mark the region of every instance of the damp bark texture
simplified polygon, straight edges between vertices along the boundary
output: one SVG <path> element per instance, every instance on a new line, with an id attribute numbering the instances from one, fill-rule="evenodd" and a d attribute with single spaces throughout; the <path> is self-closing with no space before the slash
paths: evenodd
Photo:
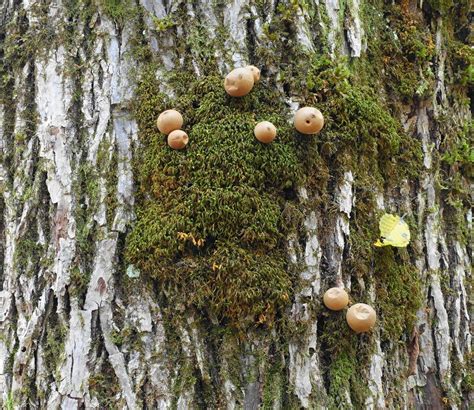
<path id="1" fill-rule="evenodd" d="M 201 1 L 123 0 L 4 0 L 0 5 L 0 395 L 2 408 L 64 409 L 120 408 L 193 409 L 440 408 L 467 409 L 474 399 L 471 350 L 472 264 L 470 176 L 472 171 L 472 135 L 470 98 L 473 84 L 468 1 L 265 0 Z M 150 73 L 172 108 L 173 99 L 185 95 L 186 84 L 177 87 L 173 74 L 187 72 L 192 82 L 211 75 L 224 77 L 231 68 L 253 64 L 262 69 L 262 84 L 279 93 L 290 114 L 305 104 L 321 108 L 327 123 L 320 135 L 300 138 L 299 151 L 313 159 L 300 161 L 304 176 L 300 185 L 286 190 L 278 206 L 284 211 L 286 200 L 299 209 L 300 220 L 282 241 L 291 288 L 287 302 L 269 317 L 244 318 L 240 328 L 212 313 L 212 307 L 171 297 L 157 277 L 151 277 L 126 258 L 126 243 L 146 202 L 135 194 L 148 188 L 137 183 L 145 130 L 137 113 L 147 100 L 138 90 Z M 346 287 L 352 303 L 364 302 L 373 305 L 379 317 L 375 329 L 358 336 L 348 330 L 343 312 L 328 312 L 322 304 L 322 294 L 332 286 Z M 378 219 L 384 212 L 405 215 L 413 237 L 407 249 L 375 249 L 372 245 L 378 235 Z"/>

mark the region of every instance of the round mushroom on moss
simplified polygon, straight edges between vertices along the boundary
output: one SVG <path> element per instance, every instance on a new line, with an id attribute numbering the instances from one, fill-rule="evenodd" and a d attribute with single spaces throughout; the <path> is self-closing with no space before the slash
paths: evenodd
<path id="1" fill-rule="evenodd" d="M 251 69 L 245 68 L 238 68 L 231 71 L 226 77 L 224 81 L 224 87 L 226 91 L 230 96 L 237 97 L 241 97 L 247 95 L 252 89 L 254 85 L 254 75 Z"/>
<path id="2" fill-rule="evenodd" d="M 165 111 L 160 114 L 157 120 L 157 126 L 160 132 L 167 135 L 171 132 L 177 130 L 181 128 L 183 124 L 183 117 L 177 110 L 171 109 Z"/>
<path id="3" fill-rule="evenodd" d="M 254 129 L 254 134 L 257 140 L 265 144 L 271 143 L 276 137 L 277 133 L 277 129 L 276 128 L 271 122 L 267 121 L 262 121 L 257 124 Z"/>
<path id="4" fill-rule="evenodd" d="M 348 305 L 349 299 L 347 292 L 343 288 L 334 287 L 327 290 L 324 295 L 323 298 L 324 303 L 327 308 L 334 311 L 339 311 L 343 309 Z"/>
<path id="5" fill-rule="evenodd" d="M 189 141 L 188 135 L 184 131 L 180 130 L 173 130 L 168 136 L 167 141 L 169 146 L 173 149 L 180 150 L 184 148 L 185 148 Z"/>
<path id="6" fill-rule="evenodd" d="M 374 309 L 369 305 L 362 303 L 357 303 L 349 308 L 347 312 L 346 318 L 347 322 L 351 329 L 358 333 L 366 332 L 370 330 L 374 327 L 376 320 L 376 313 Z"/>
<path id="7" fill-rule="evenodd" d="M 324 125 L 324 118 L 321 112 L 317 109 L 313 107 L 303 107 L 298 110 L 295 114 L 294 121 L 295 128 L 301 133 L 310 135 L 319 133 Z"/>

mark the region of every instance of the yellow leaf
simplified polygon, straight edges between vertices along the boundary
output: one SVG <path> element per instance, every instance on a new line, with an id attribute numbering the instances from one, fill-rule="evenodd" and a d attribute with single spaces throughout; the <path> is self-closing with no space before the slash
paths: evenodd
<path id="1" fill-rule="evenodd" d="M 380 235 L 382 237 L 373 244 L 378 247 L 388 246 L 401 247 L 405 247 L 409 244 L 410 240 L 410 233 L 409 228 L 406 222 L 398 215 L 384 214 L 381 218 L 379 223 Z"/>

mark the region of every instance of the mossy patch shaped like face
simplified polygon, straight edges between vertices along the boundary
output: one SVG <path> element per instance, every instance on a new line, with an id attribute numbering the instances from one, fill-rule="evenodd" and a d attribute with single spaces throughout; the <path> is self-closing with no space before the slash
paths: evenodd
<path id="1" fill-rule="evenodd" d="M 150 124 L 162 107 L 170 104 L 166 97 L 157 93 L 158 85 L 152 73 L 140 84 L 135 113 L 139 126 L 142 145 L 135 164 L 138 185 L 137 200 L 137 221 L 128 238 L 126 253 L 127 260 L 139 269 L 144 277 L 155 281 L 175 302 L 201 309 L 228 323 L 242 328 L 255 323 L 270 325 L 282 307 L 290 302 L 292 295 L 292 277 L 287 264 L 286 236 L 299 220 L 297 195 L 286 198 L 288 192 L 292 191 L 302 182 L 303 174 L 299 157 L 302 151 L 287 120 L 290 115 L 283 97 L 274 89 L 258 84 L 250 95 L 243 99 L 230 99 L 222 87 L 222 79 L 218 75 L 188 80 L 189 89 L 177 93 L 178 97 L 172 104 L 184 114 L 191 143 L 186 150 L 178 154 L 164 145 L 157 129 Z M 256 112 L 278 127 L 279 139 L 267 146 L 256 143 L 253 134 Z"/>
<path id="2" fill-rule="evenodd" d="M 224 88 L 228 94 L 234 97 L 241 97 L 247 95 L 251 91 L 254 86 L 254 74 L 250 69 L 246 68 L 238 68 L 231 71 L 226 77 L 224 81 Z"/>
<path id="3" fill-rule="evenodd" d="M 316 134 L 320 132 L 324 125 L 324 119 L 322 113 L 317 109 L 313 107 L 303 107 L 295 113 L 294 123 L 295 127 L 300 133 L 307 134 Z"/>

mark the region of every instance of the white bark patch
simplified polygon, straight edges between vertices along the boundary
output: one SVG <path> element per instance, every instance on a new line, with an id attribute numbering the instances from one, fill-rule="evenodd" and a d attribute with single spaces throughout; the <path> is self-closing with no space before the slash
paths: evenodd
<path id="1" fill-rule="evenodd" d="M 10 356 L 10 347 L 11 341 L 8 336 L 11 331 L 9 317 L 11 313 L 11 309 L 13 308 L 13 295 L 7 290 L 0 291 L 0 334 L 4 335 L 4 337 L 0 338 L 0 392 L 2 392 L 1 400 L 6 401 L 9 390 L 11 375 L 7 372 L 8 366 L 8 360 Z"/>
<path id="2" fill-rule="evenodd" d="M 107 47 L 107 54 L 108 68 L 110 79 L 110 104 L 114 105 L 127 103 L 133 99 L 133 85 L 130 80 L 133 61 L 125 56 L 124 53 L 128 51 L 130 47 L 129 43 L 131 35 L 133 34 L 130 26 L 126 26 L 122 33 L 121 38 L 115 37 L 111 37 Z M 104 29 L 108 31 L 112 29 L 112 25 L 104 24 Z"/>
<path id="3" fill-rule="evenodd" d="M 426 248 L 426 271 L 424 276 L 428 275 L 428 287 L 425 291 L 427 296 L 431 296 L 428 307 L 418 312 L 419 345 L 420 349 L 417 374 L 409 378 L 407 385 L 410 389 L 416 386 L 425 386 L 428 382 L 427 375 L 437 369 L 443 389 L 450 390 L 450 375 L 451 367 L 450 356 L 451 348 L 450 323 L 456 328 L 456 320 L 448 319 L 448 313 L 440 282 L 440 275 L 445 274 L 441 270 L 442 266 L 449 266 L 448 250 L 441 229 L 440 222 L 442 217 L 435 187 L 437 183 L 436 178 L 430 171 L 432 167 L 432 151 L 435 143 L 429 129 L 429 120 L 426 107 L 422 107 L 418 110 L 417 127 L 417 133 L 421 138 L 424 155 L 424 166 L 428 172 L 422 180 L 422 188 L 426 197 L 419 196 L 420 212 L 420 221 L 423 225 L 422 214 L 427 214 L 424 223 L 424 236 Z M 424 266 L 423 262 L 419 264 L 420 268 Z"/>
<path id="4" fill-rule="evenodd" d="M 330 21 L 330 24 L 328 36 L 328 42 L 330 46 L 331 54 L 334 54 L 336 48 L 336 44 L 337 32 L 339 28 L 339 11 L 340 7 L 339 4 L 339 0 L 327 0 L 325 1 L 327 13 Z"/>
<path id="5" fill-rule="evenodd" d="M 183 410 L 193 408 L 194 394 L 194 390 L 192 386 L 187 385 L 186 387 L 180 386 L 180 392 L 178 401 L 177 405 L 178 409 Z M 183 327 L 179 329 L 181 337 L 180 337 L 183 353 L 186 359 L 191 359 L 193 355 L 191 339 L 188 331 Z M 176 378 L 174 382 L 178 382 L 180 378 Z M 186 360 L 187 363 L 191 360 Z M 177 373 L 179 375 L 179 368 Z"/>
<path id="6" fill-rule="evenodd" d="M 349 52 L 347 44 L 344 37 L 343 23 L 341 6 L 339 0 L 325 0 L 327 14 L 329 18 L 328 37 L 328 41 L 331 55 L 334 57 L 338 54 L 342 54 L 347 55 Z"/>
<path id="7" fill-rule="evenodd" d="M 469 258 L 465 249 L 457 240 L 455 243 L 455 250 L 457 258 L 457 263 L 455 267 L 455 271 L 453 281 L 453 288 L 457 296 L 455 302 L 455 310 L 456 314 L 453 339 L 456 347 L 456 353 L 460 363 L 464 363 L 465 359 L 465 355 L 471 352 L 471 335 L 469 329 L 470 317 L 468 307 L 469 296 L 466 290 L 465 283 L 470 272 L 470 263 Z"/>
<path id="8" fill-rule="evenodd" d="M 62 72 L 65 64 L 65 50 L 60 46 L 57 50 L 51 51 L 46 61 L 36 61 L 36 102 L 39 120 L 37 133 L 40 144 L 40 155 L 44 160 L 45 168 L 47 172 L 47 187 L 53 204 L 57 204 L 52 234 L 52 246 L 55 257 L 51 270 L 54 274 L 55 280 L 53 288 L 58 298 L 58 311 L 63 313 L 66 309 L 62 296 L 69 281 L 69 271 L 75 250 L 75 224 L 71 191 L 72 175 L 71 160 L 72 154 L 71 150 L 75 136 L 73 127 L 68 117 L 68 110 L 72 103 L 72 83 L 70 79 L 65 78 Z"/>
<path id="9" fill-rule="evenodd" d="M 254 28 L 255 36 L 258 41 L 262 41 L 264 36 L 262 21 L 261 17 L 258 14 L 255 5 L 251 5 L 250 7 L 250 11 L 252 15 L 252 17 L 254 21 Z"/>
<path id="10" fill-rule="evenodd" d="M 244 49 L 246 41 L 245 20 L 250 17 L 248 13 L 245 10 L 248 4 L 248 0 L 233 0 L 227 3 L 224 10 L 224 25 L 229 31 L 230 40 L 226 41 L 226 48 L 233 51 L 232 59 L 236 67 L 247 65 L 247 60 L 244 54 Z"/>
<path id="11" fill-rule="evenodd" d="M 337 267 L 337 273 L 336 282 L 337 286 L 344 286 L 349 289 L 351 286 L 350 277 L 348 276 L 345 284 L 343 284 L 342 273 L 343 252 L 346 242 L 350 235 L 349 219 L 355 199 L 353 195 L 352 187 L 354 180 L 352 172 L 350 171 L 344 173 L 344 179 L 341 185 L 338 187 L 336 195 L 336 201 L 339 205 L 339 210 L 341 214 L 337 216 L 335 230 L 334 240 L 337 250 L 335 257 L 334 263 Z"/>
<path id="12" fill-rule="evenodd" d="M 344 178 L 343 182 L 339 187 L 339 192 L 337 197 L 337 201 L 339 204 L 339 210 L 347 215 L 349 219 L 355 199 L 352 191 L 352 187 L 354 180 L 353 175 L 351 171 L 344 173 Z"/>
<path id="13" fill-rule="evenodd" d="M 158 42 L 158 38 L 155 34 L 155 23 L 154 19 L 163 19 L 171 16 L 171 13 L 173 13 L 179 5 L 179 2 L 171 2 L 171 6 L 168 6 L 168 11 L 165 7 L 165 3 L 161 1 L 140 0 L 140 4 L 147 13 L 144 13 L 144 20 L 146 24 L 145 37 L 149 40 L 149 44 L 153 52 L 160 56 L 164 68 L 157 69 L 155 77 L 160 78 L 160 91 L 166 94 L 172 98 L 174 97 L 174 90 L 166 84 L 166 73 L 172 71 L 175 67 L 176 63 L 172 57 L 173 53 L 171 52 L 175 47 L 175 39 L 171 34 L 167 35 L 162 35 Z M 179 25 L 176 29 L 181 33 L 178 35 L 182 35 L 182 29 Z M 170 50 L 170 52 L 165 51 Z"/>
<path id="14" fill-rule="evenodd" d="M 424 165 L 426 169 L 431 169 L 432 163 L 432 152 L 433 146 L 430 141 L 429 120 L 427 114 L 426 107 L 424 107 L 419 110 L 418 114 L 417 123 L 417 132 L 420 137 L 421 135 L 422 147 L 424 154 Z"/>
<path id="15" fill-rule="evenodd" d="M 439 237 L 439 232 L 440 228 L 439 223 L 439 211 L 438 206 L 434 201 L 434 179 L 430 176 L 425 180 L 428 196 L 428 214 L 426 218 L 425 229 L 425 236 L 427 255 L 426 254 L 428 268 L 436 272 L 440 267 L 440 257 L 438 249 Z M 430 195 L 432 193 L 433 197 L 430 201 Z"/>
<path id="16" fill-rule="evenodd" d="M 350 51 L 351 57 L 360 57 L 362 50 L 362 41 L 364 32 L 361 26 L 361 21 L 359 17 L 360 0 L 353 0 L 348 2 L 348 8 L 350 13 L 350 17 L 346 23 L 346 31 L 349 44 Z"/>
<path id="17" fill-rule="evenodd" d="M 133 176 L 131 164 L 132 159 L 131 144 L 132 140 L 137 140 L 137 124 L 126 115 L 118 114 L 114 116 L 114 136 L 117 144 L 118 160 L 118 170 L 117 199 L 118 205 L 112 229 L 121 232 L 125 232 L 126 227 L 133 217 L 132 211 L 134 203 L 133 192 Z"/>
<path id="18" fill-rule="evenodd" d="M 83 88 L 84 96 L 82 110 L 85 117 L 89 132 L 88 161 L 95 165 L 100 144 L 106 134 L 111 115 L 111 110 L 109 97 L 110 93 L 110 76 L 104 76 L 104 72 L 108 72 L 106 64 L 100 60 L 105 46 L 103 37 L 99 37 L 94 48 L 95 60 L 90 70 L 84 76 Z"/>
<path id="19" fill-rule="evenodd" d="M 379 339 L 375 342 L 376 348 L 376 352 L 372 355 L 369 372 L 369 388 L 371 395 L 367 399 L 365 404 L 367 409 L 381 409 L 386 407 L 385 399 L 383 389 L 383 382 L 382 382 L 384 362 L 384 354 L 381 348 Z"/>
<path id="20" fill-rule="evenodd" d="M 436 199 L 434 176 L 428 175 L 423 183 L 427 193 L 428 214 L 426 218 L 425 228 L 425 232 L 427 267 L 432 273 L 430 276 L 430 293 L 433 300 L 433 306 L 435 310 L 436 320 L 434 326 L 434 340 L 436 344 L 436 355 L 438 362 L 439 372 L 442 380 L 449 375 L 450 365 L 450 360 L 449 355 L 451 342 L 447 311 L 446 311 L 444 298 L 439 281 L 440 255 L 438 248 L 440 241 L 440 218 L 438 205 Z"/>
<path id="21" fill-rule="evenodd" d="M 320 396 L 324 396 L 324 384 L 320 370 L 320 366 L 318 356 L 317 333 L 317 324 L 315 320 L 310 326 L 310 330 L 304 340 L 289 344 L 290 364 L 289 362 L 290 374 L 290 382 L 293 386 L 294 392 L 299 399 L 302 407 L 307 408 L 311 408 L 310 396 L 316 390 Z"/>
<path id="22" fill-rule="evenodd" d="M 166 17 L 167 12 L 166 11 L 164 4 L 164 2 L 160 0 L 140 0 L 140 3 L 143 8 L 150 13 L 160 19 Z M 148 26 L 151 27 L 152 25 L 150 19 Z"/>
<path id="23" fill-rule="evenodd" d="M 439 370 L 442 381 L 449 381 L 445 379 L 448 378 L 450 370 L 450 359 L 449 357 L 451 349 L 451 339 L 449 333 L 448 315 L 445 307 L 443 294 L 441 290 L 438 274 L 432 274 L 431 287 L 431 294 L 435 311 L 436 319 L 434 327 L 434 339 L 436 343 L 436 350 Z"/>
<path id="24" fill-rule="evenodd" d="M 91 311 L 80 311 L 75 305 L 71 312 L 71 316 L 69 324 L 70 331 L 65 344 L 65 349 L 66 359 L 63 363 L 61 370 L 61 381 L 58 390 L 61 395 L 68 396 L 75 398 L 82 398 L 89 388 L 87 382 L 90 373 L 87 365 L 88 361 L 87 355 L 89 351 L 91 342 Z"/>
<path id="25" fill-rule="evenodd" d="M 47 171 L 47 178 L 46 182 L 52 203 L 57 204 L 53 237 L 56 250 L 56 256 L 52 269 L 56 276 L 55 290 L 58 295 L 63 294 L 65 287 L 69 282 L 69 269 L 75 249 L 74 232 L 67 228 L 75 225 L 72 213 L 73 207 L 71 193 L 71 183 L 72 177 L 70 148 L 74 137 L 72 127 L 67 114 L 72 98 L 72 83 L 64 77 L 61 73 L 65 63 L 65 50 L 61 47 L 57 50 L 52 52 L 46 62 L 36 61 L 36 81 L 37 87 L 36 102 L 38 109 L 39 122 L 37 134 L 40 142 L 40 156 L 44 158 Z M 63 309 L 61 297 L 59 301 L 61 311 Z"/>
<path id="26" fill-rule="evenodd" d="M 128 374 L 125 363 L 125 358 L 124 356 L 113 342 L 111 336 L 111 325 L 113 322 L 113 315 L 109 304 L 105 304 L 103 308 L 100 309 L 100 315 L 101 327 L 103 331 L 105 346 L 109 356 L 109 360 L 114 370 L 120 384 L 121 392 L 125 398 L 127 404 L 130 409 L 134 409 L 137 408 L 137 399 L 133 389 L 132 381 Z"/>
<path id="27" fill-rule="evenodd" d="M 193 408 L 193 395 L 191 390 L 184 390 L 180 395 L 177 404 L 177 410 L 187 410 Z"/>
<path id="28" fill-rule="evenodd" d="M 311 212 L 305 222 L 305 226 L 307 230 L 307 241 L 305 251 L 305 260 L 306 268 L 300 275 L 301 279 L 309 281 L 311 285 L 313 295 L 318 295 L 320 290 L 320 270 L 319 266 L 322 253 L 321 247 L 320 247 L 317 235 L 317 220 L 315 212 Z"/>
<path id="29" fill-rule="evenodd" d="M 317 333 L 317 324 L 310 314 L 311 307 L 319 297 L 320 287 L 320 263 L 322 252 L 317 235 L 317 218 L 315 213 L 311 212 L 305 220 L 305 226 L 307 230 L 307 239 L 304 254 L 305 269 L 300 273 L 300 279 L 305 285 L 295 296 L 295 302 L 292 307 L 292 316 L 295 321 L 309 324 L 308 333 L 302 339 L 290 342 L 289 347 L 290 361 L 289 365 L 290 377 L 290 383 L 293 387 L 294 392 L 299 399 L 301 406 L 306 408 L 310 407 L 310 396 L 314 389 L 324 396 L 324 385 L 320 371 L 318 356 Z M 290 257 L 293 262 L 297 261 L 296 241 L 291 240 L 289 244 L 290 248 Z"/>
<path id="30" fill-rule="evenodd" d="M 209 381 L 211 377 L 208 370 L 206 358 L 205 353 L 204 341 L 198 331 L 197 326 L 192 316 L 187 317 L 187 322 L 190 328 L 190 334 L 194 349 L 195 353 L 196 360 L 203 379 Z"/>
<path id="31" fill-rule="evenodd" d="M 93 59 L 96 63 L 85 73 L 82 88 L 84 96 L 82 108 L 86 128 L 91 136 L 87 154 L 88 161 L 93 169 L 96 162 L 99 146 L 106 137 L 111 145 L 117 143 L 118 163 L 118 182 L 116 191 L 118 206 L 113 227 L 118 231 L 123 231 L 132 218 L 133 202 L 131 160 L 131 140 L 136 138 L 136 125 L 125 112 L 119 111 L 117 115 L 112 115 L 111 105 L 119 106 L 127 102 L 132 96 L 128 75 L 130 67 L 125 58 L 127 51 L 130 29 L 123 29 L 121 42 L 114 35 L 114 25 L 103 17 L 98 31 L 108 36 L 98 36 L 95 44 Z M 111 304 L 114 293 L 113 277 L 117 240 L 117 234 L 108 234 L 104 227 L 103 238 L 97 244 L 94 266 L 87 292 L 84 308 L 80 308 L 76 299 L 72 297 L 69 324 L 70 330 L 65 343 L 65 358 L 60 369 L 61 382 L 57 389 L 52 386 L 52 393 L 47 405 L 56 408 L 59 402 L 62 408 L 76 408 L 79 399 L 91 404 L 98 400 L 89 396 L 88 379 L 91 373 L 88 363 L 92 360 L 91 329 L 98 324 L 92 323 L 93 311 L 99 311 L 100 324 L 109 360 L 120 384 L 121 393 L 130 408 L 136 408 L 137 403 L 132 381 L 128 375 L 124 357 L 112 340 L 111 334 L 113 323 Z M 72 133 L 67 114 L 71 102 L 72 84 L 60 74 L 65 65 L 64 52 L 61 47 L 45 64 L 37 63 L 37 102 L 40 121 L 38 128 L 41 156 L 45 159 L 48 172 L 47 186 L 53 203 L 57 203 L 57 213 L 55 218 L 56 236 L 56 256 L 52 269 L 56 275 L 55 292 L 60 296 L 69 280 L 69 267 L 75 255 L 75 231 L 69 227 L 75 226 L 72 215 L 72 170 L 69 149 L 75 145 L 70 141 Z M 95 216 L 101 226 L 106 226 L 105 208 L 99 208 Z M 107 193 L 104 178 L 99 178 L 100 199 L 103 204 Z M 58 312 L 63 311 L 62 298 L 58 297 Z M 112 133 L 107 132 L 112 119 Z M 107 60 L 101 59 L 105 52 Z"/>
<path id="32" fill-rule="evenodd" d="M 304 10 L 302 6 L 299 5 L 296 18 L 297 36 L 300 45 L 305 49 L 310 52 L 314 52 L 314 47 L 311 34 L 311 30 L 307 22 L 309 19 L 308 13 Z"/>
<path id="33" fill-rule="evenodd" d="M 202 0 L 199 2 L 191 3 L 187 6 L 190 10 L 192 4 L 194 7 L 199 7 L 202 14 L 206 19 L 206 25 L 208 29 L 208 33 L 211 39 L 215 38 L 216 30 L 219 24 L 214 12 L 213 5 L 211 0 Z"/>
<path id="34" fill-rule="evenodd" d="M 16 221 L 16 208 L 14 198 L 14 193 L 10 191 L 7 182 L 7 170 L 4 166 L 4 162 L 0 160 L 0 178 L 5 208 L 3 217 L 5 242 L 4 243 L 3 278 L 2 291 L 0 291 L 0 333 L 2 336 L 0 339 L 0 386 L 1 398 L 5 402 L 10 391 L 12 377 L 11 373 L 7 371 L 10 355 L 13 354 L 14 338 L 14 331 L 10 317 L 12 315 L 15 303 L 14 299 L 16 278 L 16 273 L 14 269 L 14 257 L 16 245 L 16 234 L 17 230 Z M 6 153 L 6 147 L 4 131 L 4 106 L 0 104 L 0 141 L 2 153 Z"/>
<path id="35" fill-rule="evenodd" d="M 168 363 L 165 359 L 166 339 L 160 309 L 147 294 L 142 294 L 139 290 L 131 289 L 126 305 L 119 299 L 115 300 L 120 310 L 124 311 L 126 317 L 123 329 L 127 328 L 136 330 L 140 336 L 142 344 L 138 350 L 127 342 L 121 347 L 121 351 L 128 354 L 127 371 L 128 375 L 135 383 L 135 391 L 147 382 L 146 391 L 152 389 L 153 395 L 156 399 L 156 409 L 168 409 L 171 405 L 172 395 L 170 391 L 169 381 L 170 375 Z"/>
<path id="36" fill-rule="evenodd" d="M 444 46 L 443 31 L 443 19 L 440 15 L 436 22 L 437 27 L 436 36 L 437 67 L 436 78 L 436 88 L 433 94 L 433 104 L 434 112 L 437 116 L 441 114 L 443 110 L 441 105 L 446 101 L 445 74 L 446 69 L 445 65 L 446 55 L 446 50 Z M 440 104 L 438 103 L 438 99 L 440 99 Z"/>

